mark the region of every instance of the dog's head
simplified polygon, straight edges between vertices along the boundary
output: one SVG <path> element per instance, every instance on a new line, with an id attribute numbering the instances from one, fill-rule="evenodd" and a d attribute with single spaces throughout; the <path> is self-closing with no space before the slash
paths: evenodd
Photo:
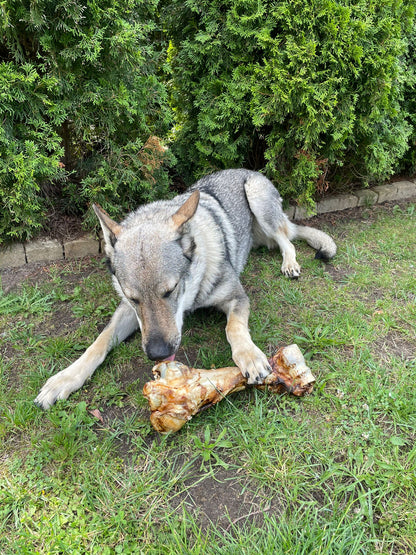
<path id="1" fill-rule="evenodd" d="M 195 245 L 186 225 L 195 214 L 199 201 L 199 191 L 194 191 L 172 216 L 158 217 L 158 211 L 151 219 L 149 211 L 145 217 L 137 219 L 137 223 L 121 225 L 113 221 L 101 207 L 94 205 L 94 210 L 100 221 L 104 236 L 105 248 L 114 285 L 119 294 L 135 311 L 141 328 L 143 349 L 151 360 L 162 360 L 173 358 L 180 344 L 184 310 L 186 306 L 186 285 L 194 255 Z"/>

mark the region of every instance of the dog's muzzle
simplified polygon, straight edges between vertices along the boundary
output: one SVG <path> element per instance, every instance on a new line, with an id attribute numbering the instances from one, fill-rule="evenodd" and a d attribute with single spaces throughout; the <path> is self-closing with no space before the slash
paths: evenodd
<path id="1" fill-rule="evenodd" d="M 176 351 L 176 347 L 167 342 L 161 338 L 150 338 L 144 349 L 147 355 L 151 360 L 156 361 L 173 360 L 175 356 Z"/>

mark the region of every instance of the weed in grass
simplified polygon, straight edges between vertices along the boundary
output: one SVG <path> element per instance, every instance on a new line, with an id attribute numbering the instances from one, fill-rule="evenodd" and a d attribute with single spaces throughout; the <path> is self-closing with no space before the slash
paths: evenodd
<path id="1" fill-rule="evenodd" d="M 305 305 L 305 298 L 304 294 L 302 290 L 296 287 L 296 283 L 280 280 L 279 287 L 283 302 L 300 307 Z"/>
<path id="2" fill-rule="evenodd" d="M 142 413 L 136 411 L 126 415 L 125 414 L 124 418 L 118 421 L 116 426 L 117 434 L 121 434 L 130 441 L 132 441 L 138 437 L 141 445 L 141 438 L 146 436 L 151 430 L 151 426 L 146 414 L 144 418 Z"/>
<path id="3" fill-rule="evenodd" d="M 299 324 L 294 324 L 295 327 L 299 329 L 302 335 L 295 334 L 293 338 L 295 343 L 297 343 L 301 348 L 306 349 L 305 358 L 308 360 L 318 354 L 324 354 L 328 351 L 328 347 L 336 345 L 342 345 L 343 342 L 333 337 L 333 332 L 331 326 L 327 325 L 322 326 L 318 325 L 317 327 L 311 328 L 307 326 Z"/>
<path id="4" fill-rule="evenodd" d="M 228 345 L 223 343 L 217 343 L 212 345 L 208 344 L 206 347 L 202 346 L 198 349 L 197 358 L 193 361 L 187 360 L 187 364 L 191 366 L 205 368 L 218 367 L 233 366 L 234 364 L 231 358 L 231 352 Z"/>
<path id="5" fill-rule="evenodd" d="M 3 338 L 7 339 L 14 349 L 20 349 L 22 345 L 29 351 L 38 349 L 42 343 L 44 336 L 40 334 L 35 334 L 34 331 L 35 326 L 34 323 L 28 323 L 21 321 L 15 323 L 14 327 L 5 332 L 4 333 Z"/>
<path id="6" fill-rule="evenodd" d="M 228 464 L 220 458 L 220 456 L 217 452 L 218 449 L 230 449 L 233 445 L 230 440 L 224 439 L 227 434 L 227 429 L 225 428 L 222 430 L 216 439 L 211 438 L 211 433 L 209 425 L 207 425 L 204 432 L 203 441 L 196 435 L 191 436 L 192 438 L 198 455 L 201 459 L 201 463 L 200 470 L 206 470 L 207 466 L 211 468 L 213 464 L 228 468 Z"/>
<path id="7" fill-rule="evenodd" d="M 31 427 L 39 415 L 39 411 L 35 405 L 29 400 L 20 400 L 15 403 L 13 407 L 4 407 L 0 412 L 1 417 L 3 418 L 9 430 L 15 429 L 18 430 L 22 430 Z"/>
<path id="8" fill-rule="evenodd" d="M 61 357 L 68 357 L 72 356 L 76 353 L 86 348 L 87 345 L 84 343 L 77 343 L 73 337 L 66 337 L 59 336 L 55 337 L 44 338 L 40 343 L 40 347 L 47 358 L 52 359 L 57 359 Z"/>
<path id="9" fill-rule="evenodd" d="M 121 409 L 124 405 L 124 399 L 126 395 L 125 391 L 120 387 L 120 384 L 114 381 L 110 381 L 105 384 L 103 388 L 100 392 L 99 397 L 103 400 L 105 400 L 106 405 L 110 407 L 115 406 Z"/>
<path id="10" fill-rule="evenodd" d="M 74 306 L 72 310 L 74 315 L 78 318 L 94 316 L 100 317 L 109 317 L 113 315 L 114 310 L 111 310 L 108 306 L 104 305 L 97 305 L 95 300 L 82 300 L 78 304 Z"/>
<path id="11" fill-rule="evenodd" d="M 9 293 L 8 295 L 4 295 L 2 291 L 0 291 L 0 315 L 8 316 L 21 315 L 19 316 L 39 315 L 51 311 L 54 300 L 56 300 L 54 292 L 44 293 L 40 290 L 38 286 L 24 286 L 19 293 Z"/>
<path id="12" fill-rule="evenodd" d="M 398 204 L 393 207 L 393 214 L 396 216 L 401 216 L 414 217 L 416 214 L 416 204 L 409 204 L 405 209 L 401 208 Z"/>
<path id="13" fill-rule="evenodd" d="M 49 420 L 55 429 L 54 434 L 49 438 L 41 442 L 40 450 L 50 459 L 60 463 L 73 461 L 76 455 L 84 450 L 88 444 L 96 439 L 95 433 L 91 429 L 95 421 L 87 411 L 85 402 L 80 402 L 75 407 L 71 407 L 70 411 L 66 411 L 59 407 L 53 409 L 48 413 Z"/>

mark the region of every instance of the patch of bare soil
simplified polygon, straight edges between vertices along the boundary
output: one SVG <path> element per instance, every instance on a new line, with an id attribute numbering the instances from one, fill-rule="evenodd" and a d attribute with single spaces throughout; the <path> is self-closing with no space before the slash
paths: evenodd
<path id="1" fill-rule="evenodd" d="M 178 508 L 184 506 L 188 512 L 194 515 L 202 529 L 207 529 L 212 523 L 225 530 L 232 530 L 233 526 L 238 527 L 254 523 L 260 527 L 267 515 L 278 515 L 282 513 L 283 508 L 278 497 L 270 492 L 262 490 L 253 491 L 248 480 L 235 474 L 235 469 L 215 468 L 215 474 L 205 474 L 205 478 L 200 472 L 185 482 L 186 490 L 179 498 Z"/>
<path id="2" fill-rule="evenodd" d="M 51 314 L 48 320 L 47 330 L 46 330 L 48 334 L 56 336 L 62 336 L 66 335 L 71 332 L 76 330 L 79 325 L 79 320 L 75 318 L 70 306 L 66 304 L 62 303 L 62 305 L 57 312 Z M 40 332 L 45 331 L 40 325 L 38 331 Z"/>
<path id="3" fill-rule="evenodd" d="M 45 278 L 45 270 L 50 266 L 46 266 L 43 264 L 26 264 L 26 265 L 16 268 L 5 269 L 0 271 L 1 283 L 4 294 L 7 294 L 18 289 L 23 282 L 34 283 L 42 282 Z"/>
<path id="4" fill-rule="evenodd" d="M 325 264 L 325 270 L 332 278 L 335 283 L 340 283 L 347 282 L 351 274 L 351 269 L 347 267 L 335 266 L 332 264 Z"/>
<path id="5" fill-rule="evenodd" d="M 386 336 L 376 339 L 372 345 L 372 350 L 374 351 L 375 355 L 382 363 L 387 364 L 391 363 L 392 357 L 396 357 L 405 361 L 409 361 L 414 360 L 416 347 L 415 342 L 411 342 L 409 338 L 397 331 L 391 330 Z"/>
<path id="6" fill-rule="evenodd" d="M 106 275 L 106 271 L 104 267 L 102 269 L 98 268 L 96 262 L 102 258 L 102 255 L 88 256 L 81 259 L 56 261 L 52 263 L 34 263 L 15 268 L 5 269 L 0 271 L 1 284 L 5 294 L 18 290 L 24 282 L 30 285 L 40 285 L 45 283 L 52 282 L 52 273 L 60 273 L 64 274 L 64 280 L 66 285 L 76 284 L 94 272 L 99 271 Z"/>

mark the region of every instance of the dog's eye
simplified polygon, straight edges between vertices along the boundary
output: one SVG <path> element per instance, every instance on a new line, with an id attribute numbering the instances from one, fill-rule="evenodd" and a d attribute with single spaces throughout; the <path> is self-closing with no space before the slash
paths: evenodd
<path id="1" fill-rule="evenodd" d="M 140 303 L 140 301 L 139 300 L 135 298 L 131 298 L 130 300 L 134 305 L 138 306 Z"/>
<path id="2" fill-rule="evenodd" d="M 162 297 L 166 299 L 170 297 L 171 295 L 175 290 L 178 284 L 175 285 L 175 286 L 165 292 L 162 296 Z"/>

